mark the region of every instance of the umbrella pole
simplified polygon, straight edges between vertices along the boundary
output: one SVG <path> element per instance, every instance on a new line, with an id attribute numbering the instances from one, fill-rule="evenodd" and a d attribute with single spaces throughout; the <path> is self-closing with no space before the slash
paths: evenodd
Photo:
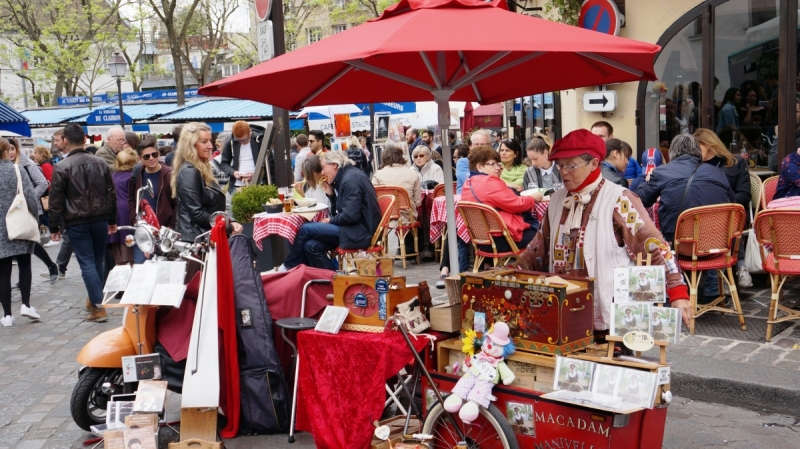
<path id="1" fill-rule="evenodd" d="M 457 245 L 457 232 L 455 219 L 454 198 L 452 167 L 452 157 L 451 142 L 449 142 L 449 132 L 450 119 L 449 100 L 454 91 L 441 89 L 433 91 L 438 110 L 438 119 L 439 125 L 442 135 L 442 149 L 446 203 L 448 238 L 447 237 L 450 265 L 450 274 L 459 274 L 459 265 Z"/>

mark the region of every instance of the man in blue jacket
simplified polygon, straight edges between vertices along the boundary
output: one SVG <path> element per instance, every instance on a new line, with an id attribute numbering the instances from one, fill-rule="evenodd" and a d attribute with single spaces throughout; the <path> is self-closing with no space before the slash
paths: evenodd
<path id="1" fill-rule="evenodd" d="M 366 175 L 341 151 L 333 151 L 324 154 L 321 158 L 323 177 L 321 184 L 331 203 L 331 217 L 318 222 L 310 222 L 303 225 L 291 247 L 290 254 L 278 271 L 285 271 L 301 264 L 331 270 L 336 270 L 334 263 L 328 256 L 328 252 L 338 247 L 345 249 L 367 249 L 381 219 L 381 213 L 374 188 Z"/>

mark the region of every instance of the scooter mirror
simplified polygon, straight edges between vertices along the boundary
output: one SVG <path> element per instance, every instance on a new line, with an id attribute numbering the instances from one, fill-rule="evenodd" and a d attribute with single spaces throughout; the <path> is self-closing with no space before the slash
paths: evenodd
<path id="1" fill-rule="evenodd" d="M 151 198 L 155 198 L 153 185 L 150 179 L 147 180 L 147 186 L 143 190 L 149 194 Z"/>

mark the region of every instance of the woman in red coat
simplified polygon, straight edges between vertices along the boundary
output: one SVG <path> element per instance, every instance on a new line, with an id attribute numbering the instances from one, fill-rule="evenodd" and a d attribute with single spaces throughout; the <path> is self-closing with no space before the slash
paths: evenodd
<path id="1" fill-rule="evenodd" d="M 470 176 L 462 187 L 461 201 L 469 201 L 489 205 L 498 211 L 509 231 L 518 248 L 523 248 L 535 237 L 536 229 L 531 222 L 524 220 L 522 213 L 533 211 L 535 200 L 531 197 L 525 197 L 519 196 L 499 177 L 502 167 L 499 154 L 491 147 L 487 145 L 480 145 L 471 149 L 468 157 L 470 170 Z M 511 250 L 506 240 L 502 235 L 494 239 L 498 252 L 507 252 Z M 491 251 L 491 247 L 487 246 L 482 250 Z"/>

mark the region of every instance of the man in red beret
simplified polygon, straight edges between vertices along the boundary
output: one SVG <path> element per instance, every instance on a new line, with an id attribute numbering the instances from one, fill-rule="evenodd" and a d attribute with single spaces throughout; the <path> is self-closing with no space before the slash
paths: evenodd
<path id="1" fill-rule="evenodd" d="M 552 194 L 549 207 L 539 232 L 522 255 L 523 261 L 534 270 L 595 278 L 594 330 L 596 336 L 604 336 L 612 321 L 613 280 L 614 268 L 633 265 L 637 254 L 652 255 L 652 264 L 665 266 L 667 292 L 672 306 L 681 310 L 684 323 L 688 324 L 691 311 L 688 290 L 668 244 L 649 217 L 638 196 L 624 187 L 605 181 L 601 174 L 600 163 L 605 157 L 606 152 L 604 140 L 585 129 L 578 129 L 568 134 L 554 144 L 549 156 L 560 172 L 564 188 Z"/>

